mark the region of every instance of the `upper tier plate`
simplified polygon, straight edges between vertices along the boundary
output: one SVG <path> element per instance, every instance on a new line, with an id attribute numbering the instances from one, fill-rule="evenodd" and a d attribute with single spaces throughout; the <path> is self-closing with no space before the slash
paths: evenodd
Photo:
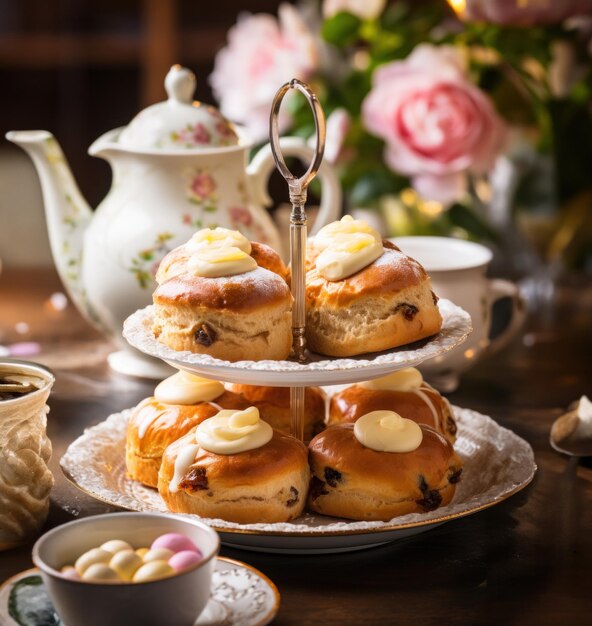
<path id="1" fill-rule="evenodd" d="M 468 313 L 448 300 L 440 299 L 438 304 L 443 320 L 441 331 L 433 337 L 401 347 L 357 357 L 329 359 L 311 352 L 309 362 L 303 364 L 286 360 L 240 361 L 232 362 L 186 351 L 176 351 L 158 342 L 152 331 L 152 305 L 137 311 L 124 322 L 123 335 L 130 344 L 142 352 L 165 361 L 174 367 L 207 377 L 227 382 L 246 384 L 263 384 L 269 386 L 300 386 L 345 384 L 380 377 L 398 369 L 415 366 L 426 360 L 438 357 L 464 341 L 472 330 L 471 319 Z"/>

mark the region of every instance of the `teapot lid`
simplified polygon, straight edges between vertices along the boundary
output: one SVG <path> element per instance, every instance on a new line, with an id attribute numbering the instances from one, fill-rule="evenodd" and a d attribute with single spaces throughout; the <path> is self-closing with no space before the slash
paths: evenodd
<path id="1" fill-rule="evenodd" d="M 175 64 L 166 75 L 165 84 L 168 100 L 150 106 L 140 112 L 119 134 L 118 143 L 127 148 L 136 149 L 196 150 L 236 145 L 239 143 L 239 137 L 233 125 L 214 107 L 193 100 L 196 82 L 195 75 L 188 69 Z"/>

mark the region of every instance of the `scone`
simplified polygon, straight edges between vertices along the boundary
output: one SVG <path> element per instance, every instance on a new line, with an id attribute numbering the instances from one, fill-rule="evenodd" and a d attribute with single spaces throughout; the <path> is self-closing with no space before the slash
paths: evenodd
<path id="1" fill-rule="evenodd" d="M 448 440 L 432 428 L 406 420 L 403 430 L 409 431 L 408 425 L 412 424 L 420 433 L 418 447 L 405 451 L 386 451 L 380 447 L 388 438 L 380 427 L 371 434 L 370 441 L 363 443 L 357 438 L 354 429 L 359 429 L 369 415 L 374 424 L 394 419 L 395 427 L 383 429 L 398 435 L 398 420 L 405 419 L 392 412 L 380 411 L 365 415 L 355 423 L 331 426 L 314 438 L 309 445 L 309 456 L 312 475 L 307 507 L 320 514 L 356 520 L 388 520 L 401 515 L 431 511 L 450 502 L 461 474 L 462 463 Z"/>
<path id="2" fill-rule="evenodd" d="M 204 228 L 196 232 L 189 241 L 169 252 L 161 261 L 155 277 L 158 285 L 186 271 L 188 262 L 193 253 L 205 248 L 218 247 L 236 247 L 244 251 L 254 259 L 258 266 L 273 272 L 286 279 L 288 275 L 288 271 L 279 254 L 268 245 L 256 242 L 251 242 L 238 231 L 219 227 L 213 229 Z"/>
<path id="3" fill-rule="evenodd" d="M 309 258 L 306 279 L 306 331 L 307 345 L 311 350 L 328 356 L 345 357 L 385 350 L 417 341 L 439 332 L 442 320 L 437 304 L 438 299 L 432 291 L 429 276 L 420 264 L 403 253 L 392 243 L 383 241 L 377 233 L 361 232 L 348 232 L 352 225 L 346 222 L 347 232 L 340 235 L 338 231 L 326 236 L 321 229 L 316 237 L 311 238 L 308 250 Z"/>
<path id="4" fill-rule="evenodd" d="M 294 438 L 274 430 L 265 422 L 259 419 L 257 408 L 253 407 L 241 412 L 223 411 L 204 422 L 168 447 L 165 452 L 159 474 L 158 490 L 171 512 L 188 513 L 240 523 L 263 523 L 286 522 L 299 516 L 303 509 L 310 477 L 306 446 Z"/>
<path id="5" fill-rule="evenodd" d="M 364 414 L 378 410 L 390 410 L 418 423 L 430 426 L 442 434 L 453 444 L 456 438 L 457 426 L 450 403 L 436 390 L 424 381 L 420 372 L 415 368 L 405 368 L 387 376 L 370 381 L 354 384 L 333 395 L 330 401 L 329 424 L 352 423 Z"/>
<path id="6" fill-rule="evenodd" d="M 158 482 L 158 473 L 165 448 L 203 421 L 219 412 L 221 408 L 228 409 L 245 409 L 250 405 L 243 397 L 230 391 L 226 391 L 221 383 L 196 377 L 183 373 L 179 373 L 160 384 L 155 391 L 155 396 L 146 398 L 133 409 L 128 425 L 126 436 L 126 468 L 129 477 L 151 487 L 156 487 Z"/>
<path id="7" fill-rule="evenodd" d="M 274 428 L 285 434 L 290 434 L 291 421 L 290 416 L 290 387 L 273 387 L 236 384 L 227 386 L 234 392 L 240 394 L 251 404 L 258 408 L 262 419 L 267 422 Z M 326 402 L 326 394 L 318 387 L 307 387 L 305 391 L 304 434 L 304 439 L 306 443 L 325 427 Z"/>

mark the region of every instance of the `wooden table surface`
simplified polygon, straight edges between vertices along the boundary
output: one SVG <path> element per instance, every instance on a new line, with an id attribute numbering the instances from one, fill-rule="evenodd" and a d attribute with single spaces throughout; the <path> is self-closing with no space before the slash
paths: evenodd
<path id="1" fill-rule="evenodd" d="M 477 365 L 463 380 L 459 390 L 450 396 L 451 402 L 483 412 L 526 439 L 533 446 L 539 470 L 532 484 L 521 493 L 492 508 L 416 536 L 370 550 L 327 556 L 297 556 L 275 555 L 222 548 L 222 554 L 245 561 L 262 570 L 277 584 L 283 600 L 275 624 L 313 625 L 374 624 L 502 625 L 591 624 L 592 616 L 592 464 L 589 459 L 578 462 L 559 455 L 547 445 L 551 423 L 576 397 L 592 393 L 592 286 L 581 280 L 563 288 L 549 319 L 531 318 L 522 335 L 507 349 Z M 61 312 L 50 305 L 49 296 L 62 288 L 54 272 L 49 270 L 4 270 L 0 277 L 0 345 L 20 341 L 38 341 L 43 351 L 30 359 L 51 365 L 58 377 L 51 396 L 48 429 L 54 451 L 51 464 L 56 480 L 47 528 L 77 517 L 114 510 L 78 491 L 64 480 L 57 464 L 67 445 L 89 426 L 104 420 L 109 414 L 131 406 L 152 392 L 152 384 L 111 373 L 104 360 L 111 347 L 82 320 L 71 305 Z M 0 554 L 0 581 L 31 566 L 30 545 Z"/>

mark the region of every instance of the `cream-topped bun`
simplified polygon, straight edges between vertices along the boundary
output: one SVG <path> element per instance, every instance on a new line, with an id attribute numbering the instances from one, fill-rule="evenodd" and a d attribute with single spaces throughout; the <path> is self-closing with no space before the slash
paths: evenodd
<path id="1" fill-rule="evenodd" d="M 187 273 L 177 275 L 158 286 L 153 295 L 154 306 L 153 331 L 159 341 L 175 350 L 187 350 L 230 361 L 272 359 L 276 360 L 288 358 L 292 343 L 292 297 L 287 283 L 279 275 L 257 266 L 252 270 L 232 276 L 210 278 Z"/>
<path id="2" fill-rule="evenodd" d="M 261 419 L 268 423 L 275 429 L 286 434 L 291 434 L 290 387 L 276 387 L 235 384 L 230 384 L 227 388 L 241 395 L 250 403 L 258 408 L 260 412 Z M 326 415 L 326 394 L 320 387 L 306 387 L 305 392 L 304 431 L 304 441 L 308 442 L 325 427 Z"/>
<path id="3" fill-rule="evenodd" d="M 375 260 L 357 272 L 341 280 L 327 280 L 316 266 L 310 263 L 306 276 L 306 292 L 307 310 L 306 335 L 309 348 L 318 353 L 331 356 L 344 357 L 385 350 L 417 341 L 435 334 L 440 330 L 442 320 L 428 275 L 419 263 L 404 254 L 393 244 L 385 240 L 382 254 Z"/>
<path id="4" fill-rule="evenodd" d="M 315 264 L 319 274 L 329 281 L 337 281 L 348 277 L 364 268 L 382 255 L 383 251 L 382 241 L 377 241 L 372 235 L 364 233 L 354 233 L 341 238 L 326 248 L 317 256 Z"/>
<path id="5" fill-rule="evenodd" d="M 186 244 L 186 248 L 188 252 L 192 253 L 205 248 L 224 248 L 235 247 L 240 249 L 249 255 L 251 252 L 251 244 L 248 239 L 237 230 L 232 230 L 220 227 L 213 228 L 215 229 L 205 228 L 197 231 Z"/>
<path id="6" fill-rule="evenodd" d="M 197 231 L 189 241 L 171 251 L 162 259 L 155 277 L 158 284 L 189 271 L 188 264 L 193 255 L 200 251 L 207 250 L 230 248 L 238 248 L 253 258 L 259 266 L 269 270 L 287 279 L 288 271 L 280 256 L 271 248 L 264 244 L 256 242 L 250 242 L 240 232 L 218 227 L 214 229 L 204 229 Z"/>
<path id="7" fill-rule="evenodd" d="M 319 253 L 328 247 L 333 246 L 335 242 L 343 239 L 343 238 L 353 234 L 365 234 L 369 235 L 379 243 L 382 243 L 382 238 L 379 233 L 366 222 L 362 220 L 356 220 L 350 215 L 346 215 L 339 220 L 328 224 L 319 230 L 315 237 L 310 239 L 312 244 Z"/>
<path id="8" fill-rule="evenodd" d="M 220 385 L 223 392 L 210 400 L 198 401 L 190 405 L 184 402 L 172 403 L 163 402 L 154 397 L 148 397 L 132 410 L 126 434 L 126 468 L 129 477 L 151 487 L 157 487 L 158 473 L 164 451 L 168 445 L 185 434 L 203 421 L 215 415 L 222 409 L 243 410 L 250 405 L 241 395 L 223 389 L 222 385 L 216 381 L 207 381 L 207 384 Z M 169 400 L 178 399 L 178 396 L 168 395 Z M 185 395 L 182 400 L 190 399 Z"/>
<path id="9" fill-rule="evenodd" d="M 420 425 L 422 436 L 420 445 L 413 450 L 405 452 L 387 452 L 375 450 L 360 443 L 354 432 L 354 424 L 343 424 L 330 427 L 315 437 L 309 444 L 309 457 L 312 475 L 308 498 L 308 508 L 320 514 L 357 520 L 379 520 L 388 521 L 400 515 L 430 511 L 449 503 L 453 496 L 462 471 L 462 461 L 454 451 L 452 445 L 439 433 L 428 426 Z"/>
<path id="10" fill-rule="evenodd" d="M 251 271 L 257 267 L 257 262 L 248 254 L 239 248 L 233 247 L 228 248 L 204 248 L 199 250 L 192 254 L 187 263 L 187 271 L 198 276 L 211 278 L 231 276 Z"/>
<path id="11" fill-rule="evenodd" d="M 261 447 L 270 441 L 273 435 L 273 429 L 269 424 L 260 419 L 259 411 L 256 407 L 252 406 L 241 411 L 223 410 L 216 415 L 206 420 L 199 425 L 196 431 L 196 442 L 205 450 L 219 454 L 234 454 Z"/>
<path id="12" fill-rule="evenodd" d="M 170 511 L 180 513 L 189 513 L 241 523 L 262 523 L 285 522 L 299 516 L 303 510 L 310 477 L 306 446 L 292 437 L 273 431 L 271 439 L 261 446 L 240 452 L 219 454 L 206 450 L 197 443 L 195 429 L 169 446 L 165 451 L 159 474 L 158 489 Z M 237 418 L 240 425 L 244 415 Z"/>
<path id="13" fill-rule="evenodd" d="M 361 444 L 376 451 L 399 453 L 404 452 L 410 452 L 417 449 L 421 444 L 423 436 L 421 428 L 416 422 L 402 417 L 394 411 L 379 410 L 362 415 L 354 424 L 354 435 Z"/>
<path id="14" fill-rule="evenodd" d="M 221 382 L 200 377 L 185 371 L 180 370 L 175 374 L 167 378 L 157 385 L 154 392 L 154 396 L 157 401 L 169 404 L 191 405 L 200 402 L 208 402 L 216 399 L 222 395 L 225 390 L 224 386 Z"/>
<path id="15" fill-rule="evenodd" d="M 456 438 L 457 426 L 452 409 L 448 401 L 436 390 L 424 381 L 418 369 L 406 368 L 380 378 L 370 381 L 358 383 L 342 390 L 331 397 L 329 412 L 329 424 L 353 423 L 365 414 L 377 411 L 394 411 L 403 417 L 432 427 L 443 435 L 453 444 Z"/>

